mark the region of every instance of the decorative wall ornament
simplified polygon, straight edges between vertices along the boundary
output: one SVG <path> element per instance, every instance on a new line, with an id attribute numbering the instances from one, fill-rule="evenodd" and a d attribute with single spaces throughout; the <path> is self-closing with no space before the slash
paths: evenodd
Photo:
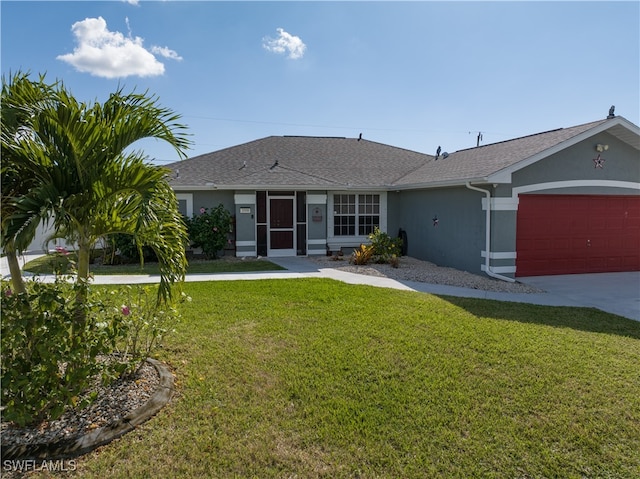
<path id="1" fill-rule="evenodd" d="M 433 222 L 433 226 L 436 227 L 437 227 L 439 223 L 439 219 L 438 218 L 436 214 L 432 220 Z"/>
<path id="2" fill-rule="evenodd" d="M 598 168 L 603 169 L 604 167 L 604 163 L 606 160 L 602 158 L 600 154 L 599 153 L 597 157 L 593 159 L 594 164 L 594 168 Z"/>

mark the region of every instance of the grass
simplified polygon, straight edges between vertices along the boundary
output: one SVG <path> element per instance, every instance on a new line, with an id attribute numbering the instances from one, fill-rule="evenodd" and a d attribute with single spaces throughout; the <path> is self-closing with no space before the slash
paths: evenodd
<path id="1" fill-rule="evenodd" d="M 194 300 L 183 309 L 184 319 L 158 356 L 176 372 L 178 395 L 156 417 L 125 436 L 77 460 L 78 471 L 61 473 L 59 477 L 302 478 L 640 478 L 640 323 L 591 309 L 551 307 L 447 297 L 353 285 L 315 279 L 192 283 L 183 285 Z"/>
<path id="2" fill-rule="evenodd" d="M 213 260 L 190 260 L 186 274 L 210 273 L 208 274 L 239 272 L 266 271 L 281 270 L 285 268 L 263 259 L 238 260 L 234 258 L 231 260 L 227 259 Z M 116 265 L 90 265 L 91 274 L 100 275 L 133 275 L 137 274 L 148 275 L 156 275 L 160 274 L 158 263 L 145 262 L 142 268 L 139 263 Z M 39 257 L 26 263 L 22 269 L 34 274 L 51 274 L 56 270 L 67 267 L 68 261 L 67 257 L 56 255 L 49 255 Z M 73 260 L 73 252 L 68 256 Z"/>

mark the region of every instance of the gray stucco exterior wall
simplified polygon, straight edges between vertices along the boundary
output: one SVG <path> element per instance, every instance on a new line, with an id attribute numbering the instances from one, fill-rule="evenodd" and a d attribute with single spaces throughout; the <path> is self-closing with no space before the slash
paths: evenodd
<path id="1" fill-rule="evenodd" d="M 403 207 L 402 204 L 402 193 L 399 191 L 390 191 L 387 195 L 387 233 L 392 237 L 397 237 L 400 229 L 403 228 L 400 221 L 401 217 L 400 215 Z"/>
<path id="2" fill-rule="evenodd" d="M 230 215 L 235 215 L 235 209 L 233 192 L 225 190 L 188 191 L 174 190 L 178 199 L 180 212 L 186 216 L 190 217 L 195 216 L 200 214 L 200 208 L 208 209 L 218 207 L 221 203 L 224 208 L 232 214 Z M 234 246 L 230 245 L 229 250 Z M 201 250 L 196 249 L 196 253 Z M 224 251 L 228 254 L 228 250 Z"/>
<path id="3" fill-rule="evenodd" d="M 482 208 L 482 194 L 462 187 L 404 191 L 393 195 L 392 210 L 398 213 L 392 216 L 397 218 L 397 227 L 407 231 L 408 255 L 420 259 L 475 273 L 480 273 L 482 261 L 481 252 L 485 246 L 485 214 Z"/>
<path id="4" fill-rule="evenodd" d="M 218 206 L 219 204 L 223 204 L 224 208 L 233 214 L 234 210 L 234 205 L 233 192 L 229 191 L 195 191 L 187 193 L 193 193 L 193 204 L 194 214 L 198 214 L 200 207 L 210 208 Z"/>
<path id="5" fill-rule="evenodd" d="M 637 150 L 608 133 L 604 132 L 562 151 L 552 155 L 514 173 L 512 177 L 512 187 L 553 182 L 582 180 L 589 181 L 603 181 L 640 182 L 640 163 Z M 577 186 L 565 189 L 561 194 L 639 194 L 638 190 L 628 189 L 622 192 L 620 188 L 615 188 L 599 186 Z M 595 167 L 594 159 L 599 155 L 604 160 L 602 169 Z M 595 144 L 608 145 L 608 150 L 599 153 L 595 150 Z M 537 194 L 558 194 L 558 191 L 542 190 Z"/>
<path id="6" fill-rule="evenodd" d="M 327 248 L 327 191 L 308 191 L 306 196 L 307 200 L 307 255 L 321 255 L 326 254 Z"/>
<path id="7" fill-rule="evenodd" d="M 236 255 L 241 257 L 244 256 L 257 256 L 256 229 L 256 196 L 255 191 L 237 191 L 233 197 L 235 204 L 233 211 L 236 219 L 236 228 L 235 232 L 236 244 Z"/>

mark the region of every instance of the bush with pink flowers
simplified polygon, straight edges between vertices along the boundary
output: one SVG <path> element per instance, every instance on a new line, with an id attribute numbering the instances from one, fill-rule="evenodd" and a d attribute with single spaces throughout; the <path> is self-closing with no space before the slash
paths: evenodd
<path id="1" fill-rule="evenodd" d="M 87 320 L 79 321 L 78 305 L 72 300 L 81 288 L 89 288 L 85 283 L 71 284 L 61 275 L 55 283 L 29 282 L 25 293 L 15 294 L 3 280 L 1 300 L 2 312 L 0 338 L 1 343 L 0 362 L 1 397 L 3 408 L 3 419 L 24 425 L 59 417 L 67 407 L 83 407 L 78 398 L 94 381 L 101 380 L 106 383 L 122 374 L 128 367 L 127 363 L 102 361 L 98 358 L 110 355 L 127 336 L 127 326 L 123 314 L 117 314 L 99 297 L 91 294 L 91 299 L 83 307 Z"/>
<path id="2" fill-rule="evenodd" d="M 232 227 L 232 216 L 230 212 L 226 210 L 221 203 L 217 207 L 211 208 L 201 207 L 199 213 L 195 215 L 190 219 L 186 220 L 190 244 L 195 248 L 201 248 L 204 255 L 209 259 L 216 259 L 218 255 L 226 247 L 228 240 L 228 236 Z"/>
<path id="3" fill-rule="evenodd" d="M 82 408 L 96 398 L 84 393 L 98 380 L 105 384 L 123 375 L 135 372 L 160 344 L 180 318 L 177 308 L 157 301 L 157 286 L 123 286 L 116 288 L 93 287 L 84 283 L 70 283 L 67 276 L 58 275 L 54 283 L 46 283 L 36 280 L 28 282 L 26 293 L 18 294 L 13 291 L 8 282 L 2 281 L 0 347 L 0 360 L 1 402 L 3 406 L 3 420 L 14 422 L 21 426 L 56 419 L 68 408 Z M 85 288 L 88 301 L 83 305 L 86 321 L 80 321 L 76 303 L 72 300 L 80 288 Z M 183 300 L 191 299 L 183 295 Z"/>
<path id="4" fill-rule="evenodd" d="M 162 341 L 174 328 L 181 318 L 176 306 L 164 304 L 158 304 L 156 288 L 149 285 L 127 285 L 112 290 L 108 293 L 114 312 L 118 312 L 122 315 L 126 333 L 125 337 L 118 343 L 117 350 L 120 357 L 127 359 L 129 366 L 128 371 L 134 371 L 160 346 Z M 191 301 L 191 298 L 182 293 L 176 304 L 186 301 Z M 123 303 L 117 306 L 118 301 Z"/>

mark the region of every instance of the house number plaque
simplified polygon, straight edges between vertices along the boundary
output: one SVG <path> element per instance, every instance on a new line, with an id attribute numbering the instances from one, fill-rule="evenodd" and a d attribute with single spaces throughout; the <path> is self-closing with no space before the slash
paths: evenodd
<path id="1" fill-rule="evenodd" d="M 312 212 L 312 221 L 315 222 L 321 222 L 322 220 L 322 212 L 320 208 L 319 207 L 315 207 Z"/>

